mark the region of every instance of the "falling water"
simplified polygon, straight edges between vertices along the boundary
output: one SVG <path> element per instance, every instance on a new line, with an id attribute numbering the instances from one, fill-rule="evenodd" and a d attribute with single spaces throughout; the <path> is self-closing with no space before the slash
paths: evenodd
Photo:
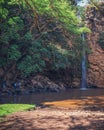
<path id="1" fill-rule="evenodd" d="M 83 45 L 82 54 L 82 78 L 81 85 L 81 89 L 84 90 L 87 88 L 86 79 L 86 58 L 85 45 L 85 34 L 83 32 L 82 37 L 82 47 Z"/>
<path id="2" fill-rule="evenodd" d="M 85 34 L 84 33 L 81 35 L 82 39 L 82 48 L 83 46 L 82 51 L 82 73 L 81 86 L 81 90 L 86 90 L 87 86 L 86 77 L 86 58 L 85 45 Z M 85 6 L 88 2 L 88 0 L 76 0 L 77 6 Z M 78 18 L 82 17 L 80 15 L 80 9 L 77 14 L 78 16 Z"/>
<path id="3" fill-rule="evenodd" d="M 86 6 L 84 5 L 88 4 L 88 0 L 75 0 L 77 4 L 77 5 L 82 6 Z"/>

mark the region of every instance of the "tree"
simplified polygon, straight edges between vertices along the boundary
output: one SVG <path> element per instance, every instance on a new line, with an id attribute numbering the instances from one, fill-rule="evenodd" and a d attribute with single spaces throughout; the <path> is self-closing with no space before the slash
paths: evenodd
<path id="1" fill-rule="evenodd" d="M 1 18 L 0 25 L 1 30 L 0 39 L 0 49 L 1 47 L 0 56 L 0 66 L 4 69 L 5 73 L 5 75 L 1 78 L 4 78 L 6 74 L 10 71 L 13 71 L 13 69 L 18 69 L 17 74 L 18 72 L 26 76 L 28 76 L 32 73 L 42 72 L 47 69 L 57 70 L 61 68 L 65 68 L 74 64 L 72 61 L 75 61 L 80 55 L 78 51 L 73 52 L 74 48 L 74 47 L 70 49 L 70 48 L 67 44 L 66 45 L 67 41 L 66 39 L 70 38 L 72 40 L 74 37 L 73 43 L 79 38 L 81 33 L 87 30 L 86 27 L 82 28 L 79 27 L 80 22 L 76 16 L 76 12 L 69 2 L 66 0 L 54 0 L 54 2 L 50 0 L 23 0 L 19 1 L 15 0 L 2 0 L 0 3 L 1 8 L 0 9 Z M 78 52 L 77 54 L 75 53 Z"/>

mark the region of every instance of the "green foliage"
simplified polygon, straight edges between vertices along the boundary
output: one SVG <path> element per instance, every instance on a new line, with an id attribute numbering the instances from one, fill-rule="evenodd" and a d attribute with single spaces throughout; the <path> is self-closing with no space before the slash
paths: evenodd
<path id="1" fill-rule="evenodd" d="M 70 60 L 68 58 L 70 57 L 68 57 L 70 53 L 69 52 L 67 49 L 63 49 L 61 46 L 57 45 L 57 46 L 53 44 L 51 44 L 47 46 L 48 54 L 49 57 L 50 55 L 51 65 L 50 63 L 51 69 L 56 70 L 60 69 L 61 68 L 65 68 L 70 65 Z"/>
<path id="2" fill-rule="evenodd" d="M 0 67 L 2 67 L 6 65 L 7 63 L 7 62 L 6 58 L 2 57 L 0 57 Z"/>
<path id="3" fill-rule="evenodd" d="M 68 37 L 72 38 L 72 35 L 76 35 L 77 33 L 78 37 L 79 37 L 81 33 L 85 32 L 89 32 L 89 29 L 83 26 L 82 24 L 82 28 L 78 25 L 80 25 L 80 19 L 79 21 L 76 15 L 76 11 L 69 1 L 65 0 L 54 0 L 54 2 L 50 0 L 23 0 L 19 1 L 15 0 L 1 0 L 0 3 L 0 14 L 1 18 L 0 23 L 0 49 L 1 47 L 0 54 L 0 66 L 5 67 L 11 66 L 15 63 L 17 68 L 24 76 L 29 76 L 33 73 L 43 72 L 45 70 L 52 70 L 65 69 L 66 67 L 73 66 L 76 62 L 80 62 L 80 55 L 79 51 L 81 50 L 79 44 L 75 45 L 75 49 L 74 46 L 70 51 L 69 47 L 62 43 L 62 41 L 58 43 L 56 34 L 57 36 L 58 34 L 60 38 L 61 37 L 63 32 L 64 32 L 63 36 L 64 40 L 67 36 L 67 33 L 70 34 Z M 51 34 L 54 33 L 54 37 L 52 39 Z M 49 29 L 49 25 L 50 23 L 51 27 Z M 48 39 L 50 35 L 51 39 Z M 75 39 L 73 39 L 74 43 Z M 43 19 L 46 18 L 45 20 Z"/>
<path id="4" fill-rule="evenodd" d="M 9 26 L 13 27 L 14 29 L 15 27 L 15 30 L 19 31 L 17 30 L 22 30 L 24 26 L 23 21 L 19 16 L 14 16 L 16 17 L 9 18 L 8 22 Z"/>
<path id="5" fill-rule="evenodd" d="M 21 56 L 21 51 L 20 53 L 19 49 L 17 45 L 12 45 L 8 50 L 8 60 L 18 60 Z"/>
<path id="6" fill-rule="evenodd" d="M 1 9 L 3 8 L 0 8 L 0 15 L 2 18 L 6 18 L 8 14 L 8 10 L 5 8 Z"/>
<path id="7" fill-rule="evenodd" d="M 26 104 L 2 104 L 4 105 L 0 105 L 0 117 L 5 116 L 6 116 L 15 112 L 24 111 L 31 109 L 33 109 L 37 106 L 34 105 Z"/>
<path id="8" fill-rule="evenodd" d="M 39 72 L 43 71 L 46 67 L 47 66 L 46 59 L 48 59 L 48 64 L 49 64 L 51 69 L 55 70 L 59 70 L 58 69 L 67 67 L 70 63 L 68 59 L 69 54 L 71 54 L 65 49 L 60 48 L 62 47 L 56 46 L 53 44 L 49 44 L 45 46 L 39 41 L 37 42 L 33 42 L 31 46 L 28 50 L 28 56 L 27 54 L 18 65 L 18 69 L 22 71 L 23 72 L 25 76 L 27 76 L 34 72 Z"/>
<path id="9" fill-rule="evenodd" d="M 24 39 L 22 40 L 27 41 L 32 41 L 33 40 L 33 36 L 32 36 L 31 32 L 26 32 L 24 36 Z"/>
<path id="10" fill-rule="evenodd" d="M 36 57 L 35 61 L 34 59 L 31 55 L 27 55 L 20 63 L 18 66 L 18 70 L 19 68 L 22 72 L 24 76 L 29 76 L 32 72 L 36 73 L 37 72 L 41 72 L 43 68 L 45 65 L 44 61 L 42 59 L 41 61 L 40 54 L 38 54 L 33 57 Z"/>
<path id="11" fill-rule="evenodd" d="M 71 10 L 73 9 L 71 4 L 68 0 L 64 0 L 58 1 L 60 0 L 54 0 L 54 2 L 49 0 L 44 0 L 46 1 L 40 0 L 29 0 L 27 4 L 26 0 L 24 0 L 25 6 L 27 6 L 32 9 L 35 14 L 37 14 L 44 15 L 44 14 L 50 17 L 50 16 L 52 17 L 54 21 L 61 21 L 59 22 L 63 24 L 60 24 L 61 26 L 67 29 L 72 33 L 76 33 L 75 34 L 79 33 L 79 27 L 78 25 L 80 21 L 77 17 L 76 15 L 76 11 L 75 10 Z"/>
<path id="12" fill-rule="evenodd" d="M 92 31 L 90 29 L 86 27 L 81 27 L 83 28 L 79 28 L 79 34 L 84 33 L 90 33 Z"/>
<path id="13" fill-rule="evenodd" d="M 44 55 L 42 54 L 45 54 L 46 49 L 44 48 L 43 47 L 41 43 L 42 42 L 34 42 L 36 43 L 32 43 L 32 44 L 28 49 L 27 55 L 26 55 L 18 65 L 18 69 L 22 71 L 25 76 L 28 76 L 29 75 L 33 72 L 41 72 L 45 66 L 45 62 L 43 58 Z"/>
<path id="14" fill-rule="evenodd" d="M 0 42 L 4 43 L 8 43 L 9 41 L 14 39 L 15 40 L 19 40 L 20 38 L 20 36 L 19 31 L 23 29 L 24 25 L 22 19 L 21 21 L 20 17 L 13 17 L 8 19 L 6 21 L 0 25 L 2 32 L 0 38 L 1 36 L 0 41 Z"/>

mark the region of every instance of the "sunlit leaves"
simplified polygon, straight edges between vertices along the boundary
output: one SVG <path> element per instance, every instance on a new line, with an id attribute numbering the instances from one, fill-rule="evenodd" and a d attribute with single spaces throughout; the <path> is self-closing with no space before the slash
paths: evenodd
<path id="1" fill-rule="evenodd" d="M 63 28 L 67 28 L 70 31 L 74 33 L 77 33 L 77 26 L 79 22 L 75 13 L 76 12 L 72 10 L 72 7 L 67 0 L 59 0 L 61 1 L 57 0 L 52 1 L 50 0 L 29 0 L 28 3 L 26 1 L 28 0 L 24 0 L 24 1 L 26 5 L 27 6 L 32 9 L 34 13 L 37 13 L 43 15 L 48 15 L 49 17 L 53 17 L 55 21 L 56 20 L 57 20 L 61 22 L 62 23 L 61 25 L 65 27 Z"/>
<path id="2" fill-rule="evenodd" d="M 92 31 L 90 29 L 86 27 L 81 27 L 83 28 L 79 28 L 78 32 L 80 33 L 78 34 L 85 33 L 90 33 Z"/>

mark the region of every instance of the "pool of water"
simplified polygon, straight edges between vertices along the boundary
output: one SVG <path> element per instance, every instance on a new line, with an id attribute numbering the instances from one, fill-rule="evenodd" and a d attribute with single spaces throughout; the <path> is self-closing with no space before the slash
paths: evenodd
<path id="1" fill-rule="evenodd" d="M 79 89 L 68 89 L 68 90 L 57 93 L 47 92 L 41 93 L 37 93 L 24 95 L 20 95 L 8 96 L 2 97 L 1 103 L 17 103 L 34 104 L 48 106 L 54 106 L 58 107 L 56 106 L 63 107 L 73 107 L 87 105 L 95 105 L 102 106 L 100 105 L 104 106 L 104 89 L 85 89 L 87 90 Z"/>

